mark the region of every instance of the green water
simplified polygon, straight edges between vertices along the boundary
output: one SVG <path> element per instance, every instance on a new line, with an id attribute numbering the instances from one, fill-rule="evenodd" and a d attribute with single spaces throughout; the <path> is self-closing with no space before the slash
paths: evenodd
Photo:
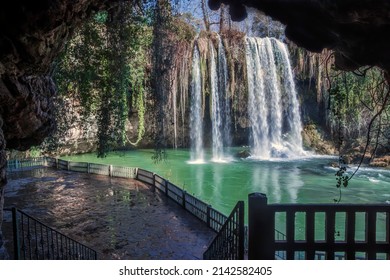
<path id="1" fill-rule="evenodd" d="M 155 172 L 193 195 L 210 204 L 216 209 L 228 215 L 238 200 L 244 200 L 246 205 L 248 194 L 255 192 L 266 193 L 269 203 L 335 203 L 334 199 L 339 199 L 339 191 L 336 187 L 335 169 L 330 167 L 330 163 L 336 161 L 336 157 L 310 157 L 293 160 L 280 160 L 262 161 L 237 158 L 228 163 L 218 163 L 208 162 L 204 164 L 192 164 L 188 163 L 190 156 L 188 150 L 168 150 L 168 161 L 156 164 L 152 159 L 154 150 L 136 150 L 125 152 L 117 152 L 111 153 L 104 159 L 97 158 L 95 154 L 88 154 L 64 157 L 65 160 L 117 165 L 143 168 Z M 341 203 L 390 203 L 390 170 L 367 168 L 361 168 L 346 188 L 342 188 Z M 316 240 L 324 240 L 325 217 L 323 213 L 316 216 L 315 235 Z M 345 213 L 341 213 L 336 216 L 336 240 L 345 238 Z M 378 216 L 377 227 L 377 240 L 386 240 L 386 217 L 382 214 Z M 357 222 L 355 230 L 357 240 L 365 240 L 365 220 L 363 216 L 357 218 Z M 297 212 L 295 237 L 304 239 L 305 221 Z M 285 233 L 285 216 L 276 216 L 276 228 Z M 205 158 L 211 158 L 211 153 L 206 153 Z M 353 167 L 348 172 L 354 172 Z"/>
<path id="2" fill-rule="evenodd" d="M 330 157 L 311 157 L 294 160 L 257 161 L 248 159 L 234 159 L 228 163 L 218 163 L 208 162 L 204 164 L 189 164 L 189 150 L 167 150 L 168 156 L 166 161 L 156 164 L 152 159 L 154 150 L 135 150 L 126 152 L 113 152 L 103 159 L 97 158 L 95 153 L 64 157 L 65 160 L 99 163 L 143 168 L 152 171 L 169 180 L 178 186 L 183 188 L 188 192 L 208 203 L 225 214 L 229 213 L 239 199 L 246 202 L 248 194 L 254 192 L 261 192 L 267 195 L 269 203 L 334 203 L 334 199 L 338 199 L 340 191 L 336 188 L 335 169 L 330 167 L 330 163 L 337 159 Z M 390 171 L 382 169 L 362 168 L 350 182 L 348 187 L 342 189 L 342 203 L 390 203 Z M 211 158 L 210 152 L 205 158 Z M 352 167 L 349 172 L 353 171 Z"/>

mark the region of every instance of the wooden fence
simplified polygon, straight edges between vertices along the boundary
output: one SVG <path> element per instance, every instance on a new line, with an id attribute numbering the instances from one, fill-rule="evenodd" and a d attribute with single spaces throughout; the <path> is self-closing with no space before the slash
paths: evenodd
<path id="1" fill-rule="evenodd" d="M 390 218 L 390 205 L 382 205 L 330 204 L 279 204 L 267 205 L 267 197 L 263 194 L 256 193 L 249 195 L 249 259 L 272 259 L 276 258 L 287 259 L 390 259 L 390 242 L 389 238 Z M 275 227 L 277 216 L 279 226 L 283 228 L 285 235 L 275 233 Z M 378 227 L 382 229 L 383 235 L 379 234 Z M 296 224 L 300 215 L 300 227 Z"/>

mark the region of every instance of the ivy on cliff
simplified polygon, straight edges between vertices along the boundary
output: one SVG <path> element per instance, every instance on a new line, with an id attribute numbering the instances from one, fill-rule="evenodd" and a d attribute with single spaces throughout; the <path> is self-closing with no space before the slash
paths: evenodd
<path id="1" fill-rule="evenodd" d="M 145 105 L 144 96 L 148 90 L 149 83 L 147 73 L 150 61 L 149 54 L 151 39 L 150 15 L 140 6 L 135 6 L 128 2 L 122 2 L 110 11 L 100 12 L 84 24 L 76 33 L 73 39 L 69 42 L 65 51 L 58 62 L 54 75 L 58 87 L 59 95 L 57 102 L 58 112 L 58 129 L 57 138 L 64 139 L 64 134 L 73 126 L 80 126 L 90 130 L 91 121 L 97 123 L 97 152 L 99 157 L 103 157 L 113 148 L 122 147 L 125 143 L 137 144 L 142 138 L 145 130 L 144 125 Z M 126 136 L 126 125 L 131 107 L 138 112 L 139 124 L 137 142 L 133 143 Z M 67 109 L 64 105 L 68 100 L 72 100 L 78 111 L 74 116 L 80 116 L 79 122 L 75 124 L 75 119 L 64 118 Z"/>

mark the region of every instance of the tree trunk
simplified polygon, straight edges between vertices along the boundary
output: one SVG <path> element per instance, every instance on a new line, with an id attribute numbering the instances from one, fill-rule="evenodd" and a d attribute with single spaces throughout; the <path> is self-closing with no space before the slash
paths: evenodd
<path id="1" fill-rule="evenodd" d="M 204 23 L 206 31 L 210 32 L 210 21 L 209 16 L 207 8 L 208 10 L 208 8 L 205 2 L 205 0 L 202 0 L 201 3 L 202 10 Z"/>

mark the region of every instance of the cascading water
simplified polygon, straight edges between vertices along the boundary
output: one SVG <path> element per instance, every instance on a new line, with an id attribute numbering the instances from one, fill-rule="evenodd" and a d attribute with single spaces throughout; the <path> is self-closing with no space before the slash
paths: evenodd
<path id="1" fill-rule="evenodd" d="M 223 161 L 223 145 L 222 130 L 223 132 L 222 121 L 223 121 L 222 116 L 221 95 L 218 76 L 217 67 L 215 59 L 215 54 L 214 47 L 211 41 L 209 41 L 210 57 L 210 71 L 211 99 L 211 112 L 212 134 L 212 154 L 213 152 L 212 161 L 216 162 Z"/>
<path id="2" fill-rule="evenodd" d="M 200 63 L 200 58 L 199 49 L 195 45 L 193 53 L 192 69 L 191 92 L 191 102 L 190 123 L 191 155 L 191 163 L 204 163 L 203 137 L 202 109 L 202 91 Z"/>
<path id="3" fill-rule="evenodd" d="M 226 150 L 231 144 L 231 132 L 230 127 L 231 121 L 230 108 L 231 110 L 230 99 L 228 88 L 228 73 L 226 56 L 220 35 L 217 36 L 218 44 L 217 65 L 215 59 L 215 53 L 213 45 L 211 41 L 209 41 L 210 56 L 210 75 L 212 112 L 211 116 L 212 126 L 212 148 L 213 154 L 212 161 L 217 162 L 225 162 L 230 160 Z"/>
<path id="4" fill-rule="evenodd" d="M 220 95 L 222 101 L 222 105 L 223 115 L 222 113 L 223 121 L 223 144 L 224 148 L 230 147 L 232 143 L 231 134 L 231 109 L 230 96 L 228 88 L 228 69 L 226 55 L 224 47 L 221 39 L 218 35 L 218 76 Z M 225 157 L 227 151 L 225 149 Z"/>
<path id="5" fill-rule="evenodd" d="M 287 98 L 285 106 L 288 121 L 286 122 L 289 127 L 288 128 L 290 132 L 290 138 L 288 142 L 292 145 L 292 150 L 294 150 L 296 154 L 304 154 L 302 146 L 302 137 L 301 133 L 302 129 L 301 120 L 299 109 L 299 102 L 297 97 L 297 93 L 293 77 L 292 68 L 290 62 L 289 54 L 286 45 L 281 42 L 277 40 L 274 40 L 276 49 L 280 54 L 278 57 L 281 65 L 285 65 L 285 67 L 282 67 L 283 74 L 284 86 Z"/>
<path id="6" fill-rule="evenodd" d="M 246 38 L 246 53 L 248 84 L 248 111 L 251 124 L 251 153 L 253 158 L 267 159 L 277 157 L 291 157 L 303 155 L 301 132 L 302 128 L 299 112 L 299 106 L 292 73 L 286 46 L 282 43 L 275 39 L 265 38 Z"/>

